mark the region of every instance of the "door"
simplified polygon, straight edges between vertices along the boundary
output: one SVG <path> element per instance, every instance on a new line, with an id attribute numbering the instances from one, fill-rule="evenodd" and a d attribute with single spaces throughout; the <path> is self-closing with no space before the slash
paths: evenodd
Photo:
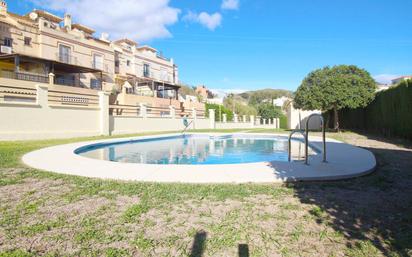
<path id="1" fill-rule="evenodd" d="M 61 62 L 70 64 L 71 51 L 70 47 L 62 45 L 59 45 L 59 61 Z"/>

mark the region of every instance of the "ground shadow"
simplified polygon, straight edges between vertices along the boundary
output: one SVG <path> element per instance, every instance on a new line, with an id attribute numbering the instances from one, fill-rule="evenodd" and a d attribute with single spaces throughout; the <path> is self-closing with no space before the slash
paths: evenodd
<path id="1" fill-rule="evenodd" d="M 249 248 L 247 244 L 239 244 L 238 247 L 238 253 L 239 257 L 247 257 L 251 256 L 249 254 Z"/>
<path id="2" fill-rule="evenodd" d="M 303 203 L 317 206 L 309 212 L 316 217 L 317 222 L 326 224 L 342 234 L 346 238 L 347 248 L 362 251 L 365 246 L 362 242 L 366 242 L 377 248 L 383 255 L 388 256 L 395 252 L 400 256 L 412 256 L 412 151 L 409 149 L 385 145 L 392 140 L 372 136 L 368 138 L 376 141 L 370 142 L 371 147 L 364 147 L 375 154 L 377 161 L 377 168 L 375 172 L 367 176 L 338 182 L 310 182 L 291 183 L 286 186 L 293 188 L 296 196 Z M 380 147 L 377 141 L 383 142 Z"/>
<path id="3" fill-rule="evenodd" d="M 207 236 L 207 233 L 204 231 L 200 231 L 196 233 L 191 249 L 190 257 L 202 257 L 204 253 Z M 239 257 L 249 257 L 249 246 L 246 244 L 239 244 L 238 247 L 238 253 Z"/>
<path id="4" fill-rule="evenodd" d="M 197 232 L 194 238 L 194 239 L 191 250 L 190 257 L 202 257 L 205 249 L 205 245 L 207 236 L 207 233 L 203 231 L 198 231 L 200 232 Z"/>

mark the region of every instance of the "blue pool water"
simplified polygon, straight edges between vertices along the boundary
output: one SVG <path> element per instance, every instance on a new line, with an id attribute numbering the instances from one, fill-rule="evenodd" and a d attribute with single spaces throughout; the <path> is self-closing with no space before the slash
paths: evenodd
<path id="1" fill-rule="evenodd" d="M 76 153 L 85 157 L 116 162 L 154 164 L 171 164 L 194 165 L 226 164 L 249 163 L 271 161 L 288 161 L 288 143 L 286 138 L 271 136 L 234 135 L 226 136 L 186 135 L 188 136 L 178 136 L 130 141 L 126 141 L 107 144 L 97 144 L 84 147 L 76 150 Z M 295 140 L 292 143 L 292 156 L 296 159 L 303 157 L 304 145 L 301 141 Z M 312 149 L 309 154 L 315 154 Z"/>

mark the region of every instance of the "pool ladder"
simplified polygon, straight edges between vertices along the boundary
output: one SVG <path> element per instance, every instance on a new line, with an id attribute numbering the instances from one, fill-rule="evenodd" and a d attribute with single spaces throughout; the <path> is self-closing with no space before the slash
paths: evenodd
<path id="1" fill-rule="evenodd" d="M 185 134 L 187 130 L 193 122 L 192 120 L 190 123 L 189 122 L 187 126 L 185 126 L 185 127 L 181 132 L 182 135 L 186 135 Z"/>
<path id="2" fill-rule="evenodd" d="M 291 142 L 292 138 L 295 133 L 299 133 L 304 137 L 305 141 L 305 165 L 309 165 L 308 157 L 309 137 L 309 124 L 310 120 L 314 117 L 319 117 L 321 121 L 322 128 L 323 148 L 323 162 L 325 163 L 327 162 L 326 147 L 326 135 L 325 130 L 326 124 L 325 124 L 323 116 L 320 114 L 312 114 L 307 118 L 306 123 L 306 129 L 304 130 L 302 129 L 294 130 L 290 133 L 288 141 L 288 160 L 290 163 L 292 158 L 291 153 Z"/>

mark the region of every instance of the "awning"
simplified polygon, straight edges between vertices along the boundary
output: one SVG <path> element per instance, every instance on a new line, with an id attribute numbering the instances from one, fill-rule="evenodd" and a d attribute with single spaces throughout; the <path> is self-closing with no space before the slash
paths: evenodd
<path id="1" fill-rule="evenodd" d="M 97 73 L 104 72 L 100 70 L 87 67 L 79 66 L 61 62 L 55 60 L 51 60 L 30 56 L 26 55 L 14 54 L 7 54 L 5 55 L 0 55 L 0 60 L 12 60 L 17 56 L 19 56 L 21 60 L 31 60 L 39 62 L 43 62 L 51 64 L 54 68 L 56 72 L 57 71 L 68 73 Z"/>
<path id="2" fill-rule="evenodd" d="M 164 82 L 154 81 L 155 87 L 159 89 L 170 90 L 177 90 L 181 88 L 180 86 L 171 84 L 166 82 Z"/>

